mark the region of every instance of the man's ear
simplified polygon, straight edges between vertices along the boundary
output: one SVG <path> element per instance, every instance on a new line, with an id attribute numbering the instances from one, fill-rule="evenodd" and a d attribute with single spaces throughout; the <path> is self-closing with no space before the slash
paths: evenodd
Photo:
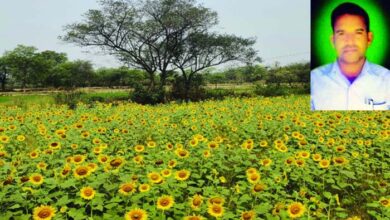
<path id="1" fill-rule="evenodd" d="M 372 32 L 368 32 L 367 40 L 369 47 L 371 45 L 373 41 L 373 37 L 374 37 Z"/>
<path id="2" fill-rule="evenodd" d="M 330 37 L 330 41 L 333 47 L 335 47 L 334 36 L 334 34 L 331 34 Z"/>

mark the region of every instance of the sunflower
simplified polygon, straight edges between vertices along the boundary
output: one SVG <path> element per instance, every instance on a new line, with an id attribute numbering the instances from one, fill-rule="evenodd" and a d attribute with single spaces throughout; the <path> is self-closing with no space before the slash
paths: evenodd
<path id="1" fill-rule="evenodd" d="M 267 167 L 271 165 L 272 164 L 272 160 L 268 158 L 264 159 L 259 162 L 264 166 Z"/>
<path id="2" fill-rule="evenodd" d="M 190 205 L 193 210 L 200 210 L 200 207 L 203 202 L 203 197 L 201 195 L 195 194 L 190 200 Z"/>
<path id="3" fill-rule="evenodd" d="M 219 147 L 218 141 L 210 141 L 208 144 L 208 148 L 213 149 L 215 149 Z"/>
<path id="4" fill-rule="evenodd" d="M 181 158 L 185 158 L 189 157 L 189 152 L 187 150 L 180 148 L 179 148 L 175 150 L 176 155 Z"/>
<path id="5" fill-rule="evenodd" d="M 215 204 L 211 204 L 213 205 L 209 205 L 208 209 L 208 213 L 212 216 L 217 218 L 223 216 L 224 210 L 223 206 L 221 205 Z"/>
<path id="6" fill-rule="evenodd" d="M 175 202 L 174 203 L 174 198 L 172 196 L 164 195 L 160 197 L 157 200 L 157 208 L 163 210 L 167 210 L 172 207 Z"/>
<path id="7" fill-rule="evenodd" d="M 136 145 L 134 148 L 135 151 L 139 153 L 144 151 L 145 147 L 142 145 Z"/>
<path id="8" fill-rule="evenodd" d="M 330 164 L 330 161 L 326 159 L 323 159 L 319 161 L 319 166 L 322 168 L 328 168 Z"/>
<path id="9" fill-rule="evenodd" d="M 275 215 L 275 216 L 280 214 L 280 210 L 284 208 L 284 204 L 282 203 L 279 203 L 275 204 L 273 211 L 272 209 L 272 214 Z"/>
<path id="10" fill-rule="evenodd" d="M 203 156 L 204 158 L 208 158 L 212 155 L 211 154 L 210 150 L 204 150 L 203 152 Z"/>
<path id="11" fill-rule="evenodd" d="M 46 163 L 41 161 L 41 163 L 40 161 L 37 165 L 37 168 L 40 170 L 46 170 L 47 166 L 47 164 Z"/>
<path id="12" fill-rule="evenodd" d="M 155 148 L 157 145 L 155 141 L 148 141 L 146 145 L 147 145 L 147 147 L 151 148 Z"/>
<path id="13" fill-rule="evenodd" d="M 223 206 L 221 205 L 223 205 L 225 201 L 224 198 L 217 196 L 213 197 L 212 197 L 208 199 L 208 205 L 212 205 L 215 204 Z"/>
<path id="14" fill-rule="evenodd" d="M 5 135 L 1 135 L 0 137 L 0 141 L 3 143 L 9 143 L 10 138 L 9 137 Z"/>
<path id="15" fill-rule="evenodd" d="M 385 207 L 390 207 L 390 199 L 386 198 L 381 198 L 379 201 L 380 204 Z"/>
<path id="16" fill-rule="evenodd" d="M 171 150 L 175 147 L 174 146 L 172 143 L 167 143 L 166 145 L 166 149 L 170 151 Z"/>
<path id="17" fill-rule="evenodd" d="M 95 191 L 93 188 L 88 186 L 89 187 L 83 187 L 80 191 L 80 195 L 83 199 L 90 200 L 94 198 L 96 192 Z"/>
<path id="18" fill-rule="evenodd" d="M 29 156 L 30 156 L 31 159 L 34 159 L 38 157 L 39 155 L 39 153 L 38 152 L 34 150 L 35 151 L 30 152 Z"/>
<path id="19" fill-rule="evenodd" d="M 288 215 L 292 218 L 297 218 L 302 216 L 305 211 L 305 207 L 302 203 L 298 202 L 294 202 L 292 203 L 287 207 Z"/>
<path id="20" fill-rule="evenodd" d="M 49 144 L 49 148 L 53 150 L 57 150 L 61 148 L 61 143 L 57 142 L 53 142 Z"/>
<path id="21" fill-rule="evenodd" d="M 125 162 L 125 160 L 120 157 L 119 157 L 112 159 L 109 163 L 111 168 L 117 169 L 123 166 Z"/>
<path id="22" fill-rule="evenodd" d="M 245 211 L 241 213 L 241 218 L 239 219 L 244 220 L 254 220 L 256 216 L 256 213 L 252 210 L 250 211 Z"/>
<path id="23" fill-rule="evenodd" d="M 287 145 L 286 147 L 283 143 L 283 145 L 276 147 L 277 150 L 284 153 L 288 151 Z"/>
<path id="24" fill-rule="evenodd" d="M 187 220 L 204 220 L 204 217 L 197 215 L 192 215 L 190 216 L 186 216 L 182 219 Z"/>
<path id="25" fill-rule="evenodd" d="M 146 184 L 141 184 L 138 188 L 140 192 L 146 192 L 150 190 L 150 185 L 145 183 Z"/>
<path id="26" fill-rule="evenodd" d="M 142 164 L 143 162 L 143 156 L 142 155 L 138 155 L 133 158 L 133 162 L 135 162 L 137 164 Z"/>
<path id="27" fill-rule="evenodd" d="M 310 153 L 306 151 L 303 151 L 299 152 L 299 157 L 304 158 L 306 159 L 310 157 Z"/>
<path id="28" fill-rule="evenodd" d="M 249 175 L 254 173 L 258 173 L 257 172 L 256 168 L 250 167 L 252 168 L 248 168 L 246 171 L 246 174 Z"/>
<path id="29" fill-rule="evenodd" d="M 73 160 L 72 158 L 73 163 L 77 164 L 81 164 L 83 161 L 84 163 L 85 157 L 84 155 L 77 155 L 73 156 Z"/>
<path id="30" fill-rule="evenodd" d="M 26 139 L 24 135 L 18 135 L 16 139 L 21 142 L 22 142 Z"/>
<path id="31" fill-rule="evenodd" d="M 168 163 L 168 167 L 172 169 L 173 168 L 177 165 L 177 161 L 175 160 L 170 160 Z"/>
<path id="32" fill-rule="evenodd" d="M 317 153 L 318 154 L 313 154 L 312 157 L 313 160 L 317 162 L 321 160 L 322 158 L 322 156 L 321 155 Z"/>
<path id="33" fill-rule="evenodd" d="M 148 173 L 147 175 L 150 181 L 153 183 L 157 184 L 162 182 L 163 180 L 163 179 L 159 173 L 157 172 L 150 172 L 152 173 Z"/>
<path id="34" fill-rule="evenodd" d="M 342 156 L 338 157 L 334 157 L 333 160 L 334 164 L 337 165 L 344 165 L 349 162 L 348 161 L 348 160 Z"/>
<path id="35" fill-rule="evenodd" d="M 194 135 L 194 139 L 195 139 L 199 141 L 204 141 L 204 139 L 205 139 L 203 135 L 199 134 L 195 134 L 197 135 Z"/>
<path id="36" fill-rule="evenodd" d="M 77 166 L 74 170 L 74 172 L 73 173 L 76 179 L 82 179 L 87 177 L 91 174 L 90 169 L 88 166 Z"/>
<path id="37" fill-rule="evenodd" d="M 196 139 L 192 139 L 187 143 L 192 147 L 194 147 L 198 145 L 198 140 Z"/>
<path id="38" fill-rule="evenodd" d="M 65 166 L 60 173 L 60 176 L 64 178 L 65 177 L 70 173 L 71 169 L 71 168 L 68 164 L 66 165 Z"/>
<path id="39" fill-rule="evenodd" d="M 101 154 L 101 155 L 98 156 L 98 161 L 103 164 L 107 162 L 109 159 L 110 158 L 106 155 Z"/>
<path id="40" fill-rule="evenodd" d="M 345 146 L 341 145 L 342 146 L 337 146 L 335 149 L 336 152 L 340 153 L 345 152 L 346 149 Z"/>
<path id="41" fill-rule="evenodd" d="M 142 209 L 136 208 L 131 210 L 125 214 L 125 220 L 144 220 L 148 219 L 148 216 L 146 211 Z"/>
<path id="42" fill-rule="evenodd" d="M 264 140 L 260 141 L 260 145 L 259 143 L 260 147 L 267 147 L 268 146 L 268 142 Z"/>
<path id="43" fill-rule="evenodd" d="M 41 185 L 43 183 L 44 179 L 42 175 L 40 174 L 34 173 L 36 174 L 32 174 L 29 179 L 30 179 L 30 182 L 35 185 Z"/>
<path id="44" fill-rule="evenodd" d="M 93 172 L 97 170 L 98 166 L 96 163 L 89 163 L 87 166 L 89 167 L 91 172 Z"/>
<path id="45" fill-rule="evenodd" d="M 120 186 L 118 191 L 120 192 L 118 193 L 122 193 L 121 194 L 126 196 L 131 194 L 135 192 L 136 190 L 136 184 L 131 182 L 127 183 L 125 183 Z"/>
<path id="46" fill-rule="evenodd" d="M 285 160 L 285 164 L 289 166 L 290 165 L 294 164 L 295 163 L 295 159 L 293 157 L 289 157 Z"/>
<path id="47" fill-rule="evenodd" d="M 175 179 L 179 180 L 180 181 L 184 181 L 188 179 L 190 175 L 190 171 L 186 170 L 182 169 L 184 170 L 180 170 L 175 173 Z"/>
<path id="48" fill-rule="evenodd" d="M 295 165 L 299 167 L 304 167 L 305 165 L 305 161 L 301 159 L 299 159 L 295 161 Z"/>
<path id="49" fill-rule="evenodd" d="M 266 185 L 265 185 L 262 183 L 257 183 L 255 184 L 254 184 L 251 191 L 253 192 L 251 193 L 256 193 L 264 191 L 266 189 Z"/>
<path id="50" fill-rule="evenodd" d="M 42 205 L 39 207 L 34 208 L 33 215 L 33 219 L 36 220 L 48 220 L 52 219 L 55 215 L 56 209 L 51 206 L 46 206 Z"/>
<path id="51" fill-rule="evenodd" d="M 92 143 L 95 144 L 100 144 L 102 141 L 98 138 L 93 138 Z"/>
<path id="52" fill-rule="evenodd" d="M 171 176 L 172 172 L 170 169 L 165 169 L 161 171 L 161 175 L 164 177 L 168 177 Z"/>
<path id="53" fill-rule="evenodd" d="M 253 173 L 248 175 L 247 176 L 248 183 L 249 182 L 253 184 L 257 183 L 259 181 L 261 176 L 260 175 L 260 174 L 256 172 L 257 173 Z"/>

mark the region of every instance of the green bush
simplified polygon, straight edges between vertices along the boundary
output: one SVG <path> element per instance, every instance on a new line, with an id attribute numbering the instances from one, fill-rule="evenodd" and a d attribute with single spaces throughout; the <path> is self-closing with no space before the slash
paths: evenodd
<path id="1" fill-rule="evenodd" d="M 74 109 L 77 107 L 77 103 L 82 101 L 82 97 L 85 93 L 84 92 L 76 91 L 72 91 L 68 92 L 60 93 L 54 95 L 54 99 L 56 104 L 64 104 L 69 106 L 69 108 Z"/>
<path id="2" fill-rule="evenodd" d="M 137 85 L 134 89 L 134 90 L 130 95 L 130 99 L 135 102 L 141 104 L 152 104 L 152 105 L 165 102 L 164 101 L 164 92 L 157 89 L 152 89 L 150 90 L 143 87 L 144 86 Z"/>

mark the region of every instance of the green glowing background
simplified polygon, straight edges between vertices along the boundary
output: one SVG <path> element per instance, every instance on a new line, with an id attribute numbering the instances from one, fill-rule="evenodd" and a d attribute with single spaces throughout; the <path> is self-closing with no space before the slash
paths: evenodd
<path id="1" fill-rule="evenodd" d="M 312 38 L 311 47 L 312 54 L 311 59 L 312 68 L 336 61 L 336 52 L 330 41 L 330 36 L 332 35 L 331 20 L 330 18 L 332 10 L 340 4 L 344 2 L 352 2 L 360 6 L 367 11 L 370 19 L 370 31 L 373 32 L 373 42 L 367 51 L 366 56 L 369 61 L 389 68 L 390 62 L 389 56 L 390 52 L 388 47 L 389 43 L 390 28 L 389 15 L 385 15 L 390 12 L 388 11 L 388 7 L 384 5 L 383 1 L 373 0 L 361 0 L 357 1 L 349 0 L 312 0 L 312 6 L 311 40 Z"/>

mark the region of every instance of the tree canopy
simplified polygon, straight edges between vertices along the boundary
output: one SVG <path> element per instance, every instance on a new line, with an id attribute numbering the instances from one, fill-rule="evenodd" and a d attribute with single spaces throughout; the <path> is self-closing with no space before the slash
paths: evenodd
<path id="1" fill-rule="evenodd" d="M 149 75 L 150 83 L 148 88 L 153 89 L 155 85 L 155 76 L 159 74 L 159 90 L 164 91 L 166 80 L 170 73 L 177 68 L 181 69 L 184 77 L 188 68 L 190 75 L 208 67 L 236 60 L 251 62 L 256 55 L 256 51 L 252 47 L 255 42 L 255 39 L 246 39 L 232 35 L 213 33 L 209 30 L 218 23 L 217 13 L 209 9 L 197 4 L 195 0 L 142 0 L 138 1 L 124 0 L 100 0 L 101 10 L 90 10 L 84 14 L 84 21 L 71 24 L 65 26 L 66 34 L 60 38 L 67 42 L 74 43 L 80 46 L 90 46 L 99 47 L 104 51 L 115 56 L 121 61 L 130 66 L 145 70 Z M 185 76 L 184 79 L 191 79 Z"/>

